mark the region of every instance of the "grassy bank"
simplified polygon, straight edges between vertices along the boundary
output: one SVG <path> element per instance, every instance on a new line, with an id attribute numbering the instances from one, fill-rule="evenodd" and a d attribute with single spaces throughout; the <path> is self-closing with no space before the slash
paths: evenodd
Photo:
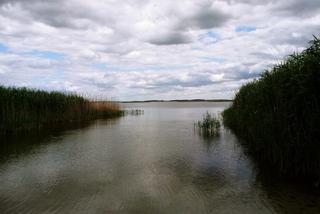
<path id="1" fill-rule="evenodd" d="M 233 103 L 231 107 L 223 112 L 224 124 L 229 127 L 242 139 L 248 151 L 261 163 L 269 166 L 280 175 L 293 178 L 303 177 L 319 179 L 320 175 L 320 40 L 316 38 L 311 43 L 308 48 L 301 53 L 291 55 L 283 62 L 275 66 L 270 70 L 262 74 L 260 78 L 249 83 L 241 87 L 240 91 L 236 95 Z"/>
<path id="2" fill-rule="evenodd" d="M 80 96 L 74 95 L 70 95 L 58 92 L 49 92 L 37 90 L 33 90 L 24 88 L 8 88 L 0 86 L 0 134 L 4 134 L 21 130 L 31 129 L 62 122 L 79 121 L 115 117 L 123 114 L 118 104 L 114 102 L 92 102 Z"/>

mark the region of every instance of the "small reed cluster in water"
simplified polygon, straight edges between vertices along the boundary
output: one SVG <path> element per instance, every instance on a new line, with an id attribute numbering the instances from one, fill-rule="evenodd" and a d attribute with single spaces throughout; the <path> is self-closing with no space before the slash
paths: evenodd
<path id="1" fill-rule="evenodd" d="M 144 110 L 136 109 L 131 109 L 129 110 L 125 110 L 124 114 L 125 113 L 127 115 L 136 115 L 134 116 L 143 115 L 144 114 Z"/>
<path id="2" fill-rule="evenodd" d="M 195 123 L 194 125 L 195 129 L 197 129 L 200 133 L 204 134 L 215 135 L 219 135 L 220 131 L 221 124 L 220 123 L 219 119 L 212 115 L 208 112 L 207 111 L 205 115 L 204 115 L 202 120 Z"/>

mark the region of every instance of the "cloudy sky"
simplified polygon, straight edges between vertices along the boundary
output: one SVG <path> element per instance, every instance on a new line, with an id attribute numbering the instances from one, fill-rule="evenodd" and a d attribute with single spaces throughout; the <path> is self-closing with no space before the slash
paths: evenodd
<path id="1" fill-rule="evenodd" d="M 24 86 L 49 90 L 71 91 L 97 98 L 111 98 L 119 100 L 170 99 L 205 98 L 232 98 L 242 84 L 255 78 L 262 72 L 273 64 L 279 62 L 288 54 L 303 50 L 313 35 L 320 35 L 320 0 L 149 0 L 0 0 L 0 84 L 8 86 Z"/>

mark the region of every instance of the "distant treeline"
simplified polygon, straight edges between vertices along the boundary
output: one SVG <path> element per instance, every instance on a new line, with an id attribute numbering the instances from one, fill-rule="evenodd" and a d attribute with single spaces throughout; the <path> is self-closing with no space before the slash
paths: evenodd
<path id="1" fill-rule="evenodd" d="M 258 162 L 269 166 L 280 175 L 295 178 L 301 177 L 316 178 L 319 182 L 320 174 L 320 40 L 317 38 L 310 42 L 309 47 L 301 53 L 291 55 L 283 62 L 275 66 L 269 71 L 264 72 L 258 80 L 255 80 L 241 87 L 240 91 L 236 95 L 233 103 L 230 108 L 223 112 L 224 123 L 234 131 L 238 136 L 242 138 L 247 150 Z"/>
<path id="2" fill-rule="evenodd" d="M 183 99 L 179 100 L 152 100 L 136 101 L 122 101 L 122 103 L 141 103 L 158 102 L 230 102 L 233 100 L 225 99 Z"/>
<path id="3" fill-rule="evenodd" d="M 54 124 L 62 122 L 79 121 L 113 117 L 119 116 L 123 114 L 123 111 L 121 111 L 118 103 L 112 102 L 92 102 L 80 96 L 71 94 L 66 94 L 58 92 L 49 92 L 24 88 L 15 88 L 11 87 L 9 88 L 0 86 L 0 134 L 4 134 L 18 131 L 41 127 L 47 125 Z"/>

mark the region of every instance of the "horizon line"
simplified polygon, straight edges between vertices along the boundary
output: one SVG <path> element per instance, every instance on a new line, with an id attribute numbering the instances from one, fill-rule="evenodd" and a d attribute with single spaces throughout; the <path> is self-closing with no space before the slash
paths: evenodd
<path id="1" fill-rule="evenodd" d="M 157 99 L 153 100 L 142 100 L 124 101 L 119 101 L 119 103 L 137 103 L 154 102 L 231 102 L 234 100 L 232 99 L 176 99 L 168 100 Z"/>

